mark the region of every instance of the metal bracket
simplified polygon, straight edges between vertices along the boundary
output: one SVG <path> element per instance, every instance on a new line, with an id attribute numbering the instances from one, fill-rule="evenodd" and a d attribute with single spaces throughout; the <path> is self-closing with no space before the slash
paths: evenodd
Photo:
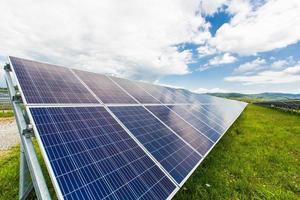
<path id="1" fill-rule="evenodd" d="M 22 98 L 19 92 L 15 92 L 17 93 L 13 96 L 12 95 L 12 100 L 17 102 L 18 103 L 22 103 Z"/>
<path id="2" fill-rule="evenodd" d="M 28 138 L 33 137 L 34 137 L 34 133 L 33 128 L 31 124 L 27 124 L 26 130 L 25 128 L 22 133 L 25 137 L 30 137 Z"/>
<path id="3" fill-rule="evenodd" d="M 7 63 L 6 65 L 5 63 L 4 70 L 8 72 L 12 71 L 11 68 L 10 64 Z"/>
<path id="4" fill-rule="evenodd" d="M 21 140 L 21 151 L 20 168 L 19 191 L 19 199 L 22 200 L 27 198 L 33 187 L 38 199 L 46 200 L 50 200 L 51 198 L 49 191 L 38 160 L 32 140 L 33 132 L 32 125 L 27 123 L 29 122 L 28 117 L 26 118 L 21 105 L 22 100 L 21 95 L 16 92 L 16 88 L 14 87 L 10 73 L 11 69 L 11 65 L 5 65 L 5 76 L 8 89 L 10 97 L 16 120 L 18 127 L 19 133 Z"/>

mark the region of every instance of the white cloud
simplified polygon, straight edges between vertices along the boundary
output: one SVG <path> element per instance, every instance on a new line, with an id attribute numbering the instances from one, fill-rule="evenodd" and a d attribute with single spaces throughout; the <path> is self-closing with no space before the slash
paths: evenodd
<path id="1" fill-rule="evenodd" d="M 189 74 L 188 64 L 191 60 L 191 51 L 178 52 L 176 45 L 188 42 L 202 44 L 210 37 L 209 25 L 200 14 L 200 2 L 196 0 L 166 0 L 162 1 L 158 0 L 149 1 L 143 0 L 135 0 L 121 1 L 113 0 L 91 1 L 68 1 L 50 0 L 46 1 L 30 0 L 19 1 L 15 0 L 1 1 L 0 5 L 1 9 L 0 53 L 4 55 L 12 55 L 30 58 L 69 66 L 86 68 L 97 72 L 112 73 L 128 77 L 141 76 L 154 79 L 158 76 L 172 74 Z"/>
<path id="2" fill-rule="evenodd" d="M 202 11 L 207 15 L 211 15 L 218 11 L 218 9 L 219 9 L 229 0 L 202 0 L 201 3 Z"/>
<path id="3" fill-rule="evenodd" d="M 271 65 L 271 67 L 276 69 L 281 68 L 284 66 L 285 66 L 289 63 L 285 60 L 280 60 L 273 62 Z"/>
<path id="4" fill-rule="evenodd" d="M 250 85 L 253 84 L 271 84 L 288 83 L 292 83 L 299 82 L 300 84 L 300 62 L 298 62 L 295 66 L 289 67 L 285 69 L 280 71 L 268 70 L 257 73 L 259 74 L 248 76 L 230 76 L 225 78 L 226 81 L 235 82 L 240 82 L 244 84 Z"/>
<path id="5" fill-rule="evenodd" d="M 225 89 L 217 88 L 210 88 L 212 89 L 204 88 L 198 88 L 194 90 L 191 91 L 193 92 L 202 94 L 200 93 L 228 93 L 229 91 Z"/>
<path id="6" fill-rule="evenodd" d="M 279 60 L 274 61 L 271 65 L 272 68 L 275 69 L 281 69 L 285 67 L 289 66 L 295 63 L 295 62 L 292 56 L 288 57 L 287 59 Z"/>
<path id="7" fill-rule="evenodd" d="M 230 23 L 226 23 L 219 28 L 215 37 L 211 39 L 210 44 L 220 50 L 220 51 L 227 52 L 237 53 L 241 55 L 249 55 L 272 50 L 278 48 L 286 47 L 288 45 L 293 44 L 300 40 L 300 19 L 299 15 L 300 11 L 300 0 L 268 0 L 265 4 L 258 7 L 252 6 L 246 1 L 231 1 L 228 5 L 228 12 L 235 14 Z"/>
<path id="8" fill-rule="evenodd" d="M 198 53 L 200 58 L 203 57 L 216 54 L 217 52 L 217 50 L 206 44 L 206 45 L 201 46 L 197 48 Z"/>
<path id="9" fill-rule="evenodd" d="M 266 63 L 266 61 L 264 59 L 258 58 L 250 62 L 245 63 L 241 65 L 233 71 L 236 73 L 239 73 L 254 72 L 259 70 L 263 68 Z"/>
<path id="10" fill-rule="evenodd" d="M 217 56 L 210 60 L 209 59 L 208 65 L 215 65 L 226 64 L 233 63 L 238 59 L 229 53 L 224 53 L 223 55 Z"/>

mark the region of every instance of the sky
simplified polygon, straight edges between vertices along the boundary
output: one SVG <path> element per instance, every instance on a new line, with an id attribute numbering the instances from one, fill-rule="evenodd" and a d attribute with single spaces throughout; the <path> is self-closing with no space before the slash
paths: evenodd
<path id="1" fill-rule="evenodd" d="M 109 74 L 131 79 L 146 81 L 153 83 L 188 89 L 195 92 L 233 92 L 250 93 L 273 92 L 300 93 L 300 0 L 128 0 L 124 1 L 116 0 L 86 1 L 70 0 L 21 0 L 0 0 L 0 65 L 6 64 L 8 55 L 31 59 L 90 71 Z M 4 86 L 3 71 L 0 71 L 1 78 L 0 86 Z"/>

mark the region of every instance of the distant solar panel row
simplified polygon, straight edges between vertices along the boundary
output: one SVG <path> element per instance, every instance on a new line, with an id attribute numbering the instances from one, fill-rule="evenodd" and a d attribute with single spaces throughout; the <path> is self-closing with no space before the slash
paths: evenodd
<path id="1" fill-rule="evenodd" d="M 64 199 L 165 199 L 173 195 L 189 176 L 244 108 L 246 104 L 233 101 L 229 101 L 205 95 L 195 94 L 185 90 L 159 86 L 88 72 L 60 67 L 13 57 L 9 57 L 23 97 L 29 108 L 29 113 L 35 126 L 40 147 L 45 150 L 45 159 L 49 161 L 50 174 L 57 183 L 58 196 Z"/>

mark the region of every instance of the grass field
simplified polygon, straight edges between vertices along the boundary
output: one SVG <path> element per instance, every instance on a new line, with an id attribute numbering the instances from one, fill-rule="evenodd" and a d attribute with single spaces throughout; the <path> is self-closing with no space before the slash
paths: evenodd
<path id="1" fill-rule="evenodd" d="M 211 152 L 201 165 L 194 173 L 174 198 L 177 199 L 300 199 L 300 115 L 287 113 L 269 108 L 249 105 L 243 113 Z M 18 194 L 18 174 L 19 148 L 16 147 L 6 152 L 0 152 L 0 199 L 16 199 Z M 53 194 L 53 187 L 51 191 Z"/>
<path id="2" fill-rule="evenodd" d="M 0 118 L 5 118 L 14 116 L 14 114 L 12 110 L 3 110 L 1 111 L 0 112 Z"/>

